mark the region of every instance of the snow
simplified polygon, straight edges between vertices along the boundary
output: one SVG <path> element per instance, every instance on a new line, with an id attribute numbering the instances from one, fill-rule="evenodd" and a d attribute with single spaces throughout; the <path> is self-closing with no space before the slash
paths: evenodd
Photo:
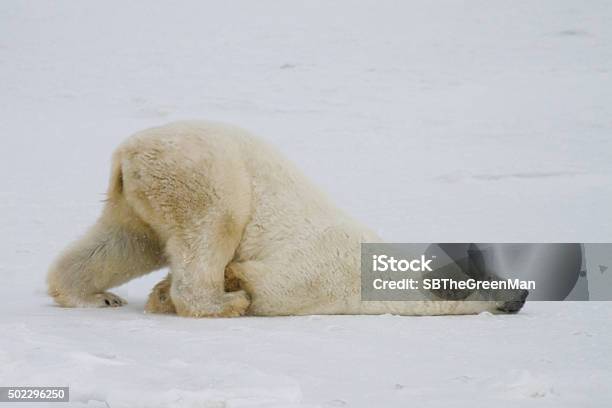
<path id="1" fill-rule="evenodd" d="M 277 146 L 351 214 L 378 230 L 389 242 L 610 242 L 612 227 L 612 137 L 612 3 L 604 1 L 377 1 L 285 2 L 266 0 L 255 2 L 151 2 L 4 1 L 0 6 L 0 208 L 0 274 L 7 284 L 0 287 L 0 385 L 70 385 L 72 407 L 279 407 L 522 406 L 612 406 L 611 304 L 605 302 L 529 303 L 520 315 L 447 317 L 349 316 L 191 320 L 142 313 L 147 293 L 164 272 L 142 278 L 116 290 L 131 303 L 120 310 L 81 310 L 56 308 L 45 294 L 44 275 L 53 256 L 94 221 L 101 208 L 111 152 L 122 139 L 136 130 L 185 117 L 223 120 L 252 130 Z"/>

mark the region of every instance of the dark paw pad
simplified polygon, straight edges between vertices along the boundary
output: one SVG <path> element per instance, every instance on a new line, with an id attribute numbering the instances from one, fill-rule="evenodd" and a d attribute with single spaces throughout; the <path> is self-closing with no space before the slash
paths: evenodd
<path id="1" fill-rule="evenodd" d="M 524 305 L 529 292 L 523 289 L 515 299 L 503 302 L 498 308 L 500 311 L 508 313 L 515 313 L 521 310 Z"/>

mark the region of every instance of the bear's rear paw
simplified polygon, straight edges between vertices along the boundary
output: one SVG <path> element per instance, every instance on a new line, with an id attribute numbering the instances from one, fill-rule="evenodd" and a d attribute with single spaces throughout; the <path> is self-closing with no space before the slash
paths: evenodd
<path id="1" fill-rule="evenodd" d="M 88 307 L 120 307 L 126 305 L 127 301 L 116 295 L 110 292 L 102 292 L 104 293 L 95 294 L 93 304 Z"/>
<path id="2" fill-rule="evenodd" d="M 246 311 L 250 305 L 250 299 L 247 293 L 243 290 L 236 291 L 227 293 L 223 296 L 224 300 L 224 306 L 222 311 L 219 315 L 219 317 L 236 317 L 244 315 Z"/>
<path id="3" fill-rule="evenodd" d="M 127 301 L 116 295 L 109 292 L 105 292 L 89 295 L 85 297 L 81 297 L 63 294 L 56 291 L 51 293 L 56 303 L 63 307 L 96 307 L 100 308 L 113 307 L 119 307 L 127 304 Z"/>
<path id="4" fill-rule="evenodd" d="M 178 315 L 185 317 L 236 317 L 244 315 L 250 305 L 250 299 L 247 293 L 243 290 L 225 293 L 215 302 L 208 301 L 203 304 L 198 304 L 198 302 L 187 302 L 180 305 L 175 301 Z"/>

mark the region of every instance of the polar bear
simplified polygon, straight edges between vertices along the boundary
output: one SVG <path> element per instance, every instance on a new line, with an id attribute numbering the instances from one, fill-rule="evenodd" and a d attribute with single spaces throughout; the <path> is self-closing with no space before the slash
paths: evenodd
<path id="1" fill-rule="evenodd" d="M 360 301 L 360 242 L 382 242 L 377 235 L 339 210 L 290 163 L 269 146 L 244 130 L 224 124 L 201 121 L 180 121 L 138 132 L 126 140 L 114 153 L 106 202 L 100 218 L 83 237 L 68 247 L 51 266 L 48 275 L 48 292 L 59 305 L 67 307 L 113 307 L 125 304 L 123 299 L 107 291 L 136 277 L 167 266 L 171 273 L 153 289 L 145 310 L 154 313 L 171 313 L 191 317 L 271 316 L 321 314 L 392 314 L 413 315 L 469 314 L 485 311 L 517 311 L 522 305 L 521 299 L 509 310 L 495 301 L 432 301 L 410 302 Z"/>

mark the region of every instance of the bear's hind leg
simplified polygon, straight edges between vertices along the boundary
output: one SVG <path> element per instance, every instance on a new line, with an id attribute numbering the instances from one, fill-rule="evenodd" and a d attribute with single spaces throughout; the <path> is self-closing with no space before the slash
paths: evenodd
<path id="1" fill-rule="evenodd" d="M 166 250 L 169 256 L 172 273 L 170 292 L 171 299 L 175 306 L 178 315 L 189 317 L 234 317 L 244 315 L 251 301 L 244 290 L 225 292 L 225 269 L 233 257 L 239 237 L 213 233 L 218 230 L 216 223 L 212 221 L 202 223 L 207 226 L 204 231 L 194 234 L 188 234 L 191 239 L 175 236 L 168 240 Z"/>
<path id="2" fill-rule="evenodd" d="M 108 203 L 105 212 L 95 225 L 80 239 L 67 248 L 58 258 L 50 268 L 47 279 L 49 293 L 59 305 L 67 307 L 116 307 L 125 304 L 124 300 L 106 290 L 124 283 L 134 278 L 163 267 L 166 263 L 163 251 L 157 238 L 149 227 L 135 219 L 131 219 L 130 222 L 120 222 L 115 214 L 117 208 Z"/>
<path id="3" fill-rule="evenodd" d="M 145 312 L 149 313 L 166 314 L 176 314 L 176 309 L 170 295 L 172 276 L 170 272 L 164 279 L 156 284 L 149 295 L 148 300 L 145 306 Z M 224 286 L 226 292 L 232 292 L 241 290 L 241 286 L 240 282 L 233 272 L 232 265 L 236 264 L 229 264 L 225 270 L 225 277 Z"/>
<path id="4" fill-rule="evenodd" d="M 250 215 L 251 205 L 250 193 L 251 183 L 237 146 L 224 138 L 217 138 L 213 135 L 193 135 L 183 130 L 166 132 L 162 129 L 137 136 L 119 149 L 124 183 L 124 196 L 135 212 L 163 238 L 164 248 L 172 275 L 170 286 L 170 297 L 178 315 L 191 317 L 234 316 L 242 315 L 250 304 L 245 291 L 226 292 L 224 288 L 224 270 L 234 257 Z"/>

